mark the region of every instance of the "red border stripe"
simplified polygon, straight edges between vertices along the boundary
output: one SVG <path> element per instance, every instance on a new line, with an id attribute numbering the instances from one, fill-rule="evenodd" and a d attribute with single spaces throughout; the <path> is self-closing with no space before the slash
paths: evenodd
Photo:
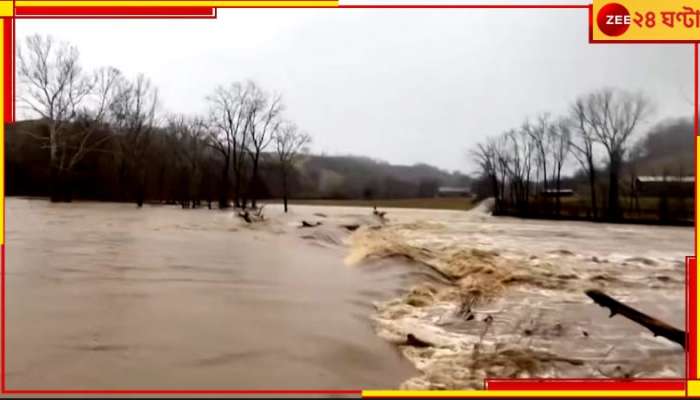
<path id="1" fill-rule="evenodd" d="M 362 390 L 266 390 L 137 390 L 81 390 L 4 390 L 3 393 L 8 394 L 356 394 L 361 394 Z"/>
<path id="2" fill-rule="evenodd" d="M 426 9 L 433 8 L 447 8 L 488 9 L 584 9 L 589 8 L 589 5 L 565 4 L 537 5 L 531 4 L 512 5 L 494 4 L 484 4 L 480 5 L 474 4 L 463 5 L 455 4 L 405 4 L 407 5 L 395 4 L 367 5 L 352 4 L 339 4 L 337 8 L 381 8 L 392 9 L 397 8 L 401 9 L 416 8 Z"/>
<path id="3" fill-rule="evenodd" d="M 3 66 L 4 70 L 9 72 L 4 74 L 3 78 L 4 90 L 4 101 L 3 106 L 4 120 L 5 124 L 14 122 L 13 108 L 14 96 L 13 77 L 14 79 L 14 59 L 13 50 L 14 36 L 13 38 L 14 19 L 6 18 L 4 20 L 3 55 Z"/>
<path id="4" fill-rule="evenodd" d="M 687 347 L 687 376 L 688 380 L 693 380 L 697 379 L 697 372 L 696 368 L 697 362 L 697 333 L 694 328 L 697 326 L 697 293 L 696 286 L 697 276 L 696 257 L 688 257 L 686 262 L 687 274 L 687 286 L 688 304 L 687 317 L 688 325 L 685 330 L 688 332 Z"/>
<path id="5" fill-rule="evenodd" d="M 6 301 L 6 285 L 5 278 L 6 274 L 5 263 L 5 246 L 0 244 L 0 257 L 2 262 L 0 283 L 2 294 L 1 292 L 0 298 L 2 309 L 2 321 L 0 322 L 0 326 L 2 331 L 0 337 L 0 351 L 2 359 L 0 365 L 1 373 L 2 375 L 0 379 L 0 390 L 4 393 L 6 390 L 6 327 L 6 317 L 5 313 Z"/>
<path id="6" fill-rule="evenodd" d="M 162 16 L 193 17 L 210 17 L 215 15 L 213 7 L 200 7 L 196 6 L 188 7 L 165 7 L 143 6 L 86 6 L 64 7 L 38 6 L 20 6 L 16 8 L 16 16 L 21 17 L 54 16 L 130 16 Z"/>
<path id="7" fill-rule="evenodd" d="M 17 16 L 28 18 L 198 18 L 216 17 L 216 9 L 208 7 L 102 7 L 79 6 L 75 7 L 20 7 L 16 9 Z M 6 385 L 5 300 L 5 246 L 0 244 L 1 274 L 0 278 L 2 310 L 0 349 L 2 359 L 0 363 L 1 375 L 1 387 L 0 392 L 10 394 L 360 394 L 361 390 L 152 390 L 8 390 Z M 685 390 L 685 382 L 681 380 L 599 380 L 595 379 L 577 380 L 499 380 L 486 380 L 487 388 L 491 390 Z M 687 326 L 689 344 L 687 360 L 689 367 L 687 371 L 689 377 L 696 377 L 695 367 L 697 356 L 695 324 L 696 318 L 696 284 L 697 275 L 695 258 L 689 256 L 686 261 L 688 282 L 686 288 L 686 294 L 688 307 Z M 592 16 L 592 7 L 588 5 L 568 5 L 564 4 L 538 5 L 404 5 L 340 5 L 336 8 L 480 8 L 503 9 L 583 9 L 588 8 L 589 20 Z M 698 46 L 695 40 L 695 127 L 698 135 Z M 596 43 L 690 43 L 686 41 L 672 42 L 664 41 L 619 41 L 615 42 L 601 41 L 592 41 L 592 30 L 589 24 L 589 41 Z M 14 64 L 14 41 L 10 39 L 10 46 L 5 48 L 6 56 L 5 63 L 11 59 Z M 5 64 L 4 83 L 9 81 L 12 88 L 13 70 Z M 7 120 L 8 112 L 12 115 L 13 101 L 12 93 L 6 92 L 12 106 L 8 109 L 7 102 L 4 111 Z M 13 31 L 13 23 L 5 27 L 6 40 Z M 320 8 L 313 6 L 306 7 L 273 7 L 276 8 Z"/>
<path id="8" fill-rule="evenodd" d="M 698 78 L 699 70 L 698 62 L 699 55 L 698 42 L 694 46 L 694 118 L 695 134 L 700 136 L 700 131 L 698 110 L 700 106 L 698 102 Z"/>
<path id="9" fill-rule="evenodd" d="M 559 379 L 555 380 L 537 379 L 520 379 L 512 380 L 490 379 L 486 382 L 488 390 L 536 390 L 540 391 L 549 390 L 570 390 L 574 391 L 593 390 L 633 390 L 637 391 L 650 390 L 685 390 L 685 380 L 603 380 L 591 379 L 573 380 Z"/>

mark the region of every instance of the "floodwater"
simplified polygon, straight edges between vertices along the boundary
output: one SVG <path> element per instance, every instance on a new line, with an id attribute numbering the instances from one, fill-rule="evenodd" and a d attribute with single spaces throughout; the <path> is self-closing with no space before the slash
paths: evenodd
<path id="1" fill-rule="evenodd" d="M 684 328 L 684 258 L 693 252 L 693 228 L 659 227 L 523 220 L 490 217 L 483 206 L 469 212 L 412 210 L 390 210 L 382 222 L 369 209 L 293 205 L 288 215 L 273 205 L 265 207 L 265 221 L 248 225 L 230 211 L 180 209 L 176 207 L 102 203 L 50 204 L 46 201 L 11 198 L 7 201 L 7 386 L 11 389 L 256 389 L 479 388 L 485 377 L 682 377 L 685 362 L 682 348 L 619 316 L 609 319 L 608 313 L 582 294 L 585 289 L 596 288 L 678 328 Z M 428 348 L 404 345 L 408 333 L 429 344 Z M 323 223 L 318 227 L 299 229 L 300 220 Z M 353 233 L 342 227 L 345 223 L 361 225 Z"/>
<path id="2" fill-rule="evenodd" d="M 342 250 L 309 245 L 295 226 L 263 226 L 250 229 L 231 212 L 212 210 L 187 210 L 164 206 L 139 209 L 129 204 L 88 203 L 50 204 L 43 200 L 7 199 L 7 384 L 10 389 L 329 389 L 393 388 L 416 372 L 394 346 L 375 335 L 369 319 L 372 300 L 390 297 L 401 285 L 394 268 L 362 271 L 344 266 Z"/>
<path id="3" fill-rule="evenodd" d="M 685 355 L 682 346 L 661 337 L 655 337 L 645 328 L 620 316 L 609 318 L 610 311 L 595 304 L 583 291 L 597 289 L 643 312 L 681 329 L 685 328 L 685 257 L 693 254 L 693 228 L 602 224 L 560 221 L 540 221 L 490 217 L 481 206 L 469 212 L 390 213 L 396 217 L 382 229 L 361 231 L 353 237 L 349 261 L 353 263 L 399 257 L 441 273 L 449 284 L 434 280 L 414 285 L 408 293 L 380 305 L 376 317 L 378 334 L 399 344 L 409 332 L 430 347 L 401 346 L 403 352 L 422 373 L 401 384 L 401 388 L 440 389 L 482 388 L 484 378 L 682 378 L 685 373 Z"/>

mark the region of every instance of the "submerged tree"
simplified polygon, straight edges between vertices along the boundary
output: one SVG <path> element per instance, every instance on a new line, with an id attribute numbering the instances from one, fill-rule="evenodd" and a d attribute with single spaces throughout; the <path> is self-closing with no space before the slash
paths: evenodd
<path id="1" fill-rule="evenodd" d="M 115 98 L 111 105 L 110 122 L 112 128 L 116 134 L 117 148 L 115 153 L 118 159 L 119 170 L 118 177 L 123 193 L 127 193 L 127 186 L 133 187 L 136 204 L 141 207 L 145 199 L 146 179 L 148 171 L 147 155 L 151 144 L 153 134 L 156 128 L 156 111 L 159 103 L 157 90 L 143 74 L 139 74 L 134 81 L 130 81 L 122 75 L 118 80 Z"/>
<path id="2" fill-rule="evenodd" d="M 292 171 L 299 156 L 304 150 L 307 145 L 311 143 L 311 136 L 304 132 L 300 132 L 295 124 L 287 122 L 281 126 L 274 137 L 275 147 L 281 175 L 283 194 L 284 212 L 288 212 L 288 197 L 289 193 L 288 186 L 288 180 L 290 172 Z"/>
<path id="3" fill-rule="evenodd" d="M 244 154 L 249 127 L 251 121 L 248 117 L 247 106 L 247 88 L 237 82 L 226 86 L 220 86 L 216 88 L 213 94 L 207 97 L 210 108 L 210 117 L 212 128 L 209 133 L 209 144 L 221 157 L 223 161 L 220 179 L 219 198 L 219 208 L 228 208 L 231 188 L 230 172 L 233 166 L 235 183 L 234 194 L 234 206 L 241 207 L 240 194 L 242 186 Z"/>
<path id="4" fill-rule="evenodd" d="M 282 105 L 280 96 L 275 96 L 271 98 L 265 93 L 253 82 L 249 82 L 247 92 L 249 96 L 247 111 L 247 118 L 251 121 L 248 125 L 250 142 L 246 149 L 251 161 L 250 194 L 251 206 L 256 209 L 257 203 L 259 180 L 259 168 L 260 156 L 262 152 L 272 141 L 280 125 L 279 117 L 282 110 Z"/>
<path id="5" fill-rule="evenodd" d="M 206 148 L 207 130 L 205 120 L 200 117 L 186 117 L 182 115 L 171 115 L 168 120 L 167 134 L 173 142 L 173 149 L 180 181 L 179 200 L 183 208 L 198 207 L 201 199 L 201 189 L 203 177 L 203 166 Z"/>
<path id="6" fill-rule="evenodd" d="M 470 155 L 475 158 L 481 170 L 481 174 L 488 182 L 494 197 L 494 206 L 496 211 L 500 211 L 501 207 L 501 194 L 499 188 L 498 165 L 498 151 L 496 142 L 493 138 L 489 138 L 485 144 L 479 143 L 475 148 L 470 151 Z"/>

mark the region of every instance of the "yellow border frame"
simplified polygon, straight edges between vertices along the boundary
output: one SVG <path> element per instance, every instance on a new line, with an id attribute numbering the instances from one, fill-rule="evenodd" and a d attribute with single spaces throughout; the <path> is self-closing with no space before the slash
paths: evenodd
<path id="1" fill-rule="evenodd" d="M 587 391 L 551 390 L 500 390 L 450 391 L 374 390 L 362 390 L 362 397 L 487 397 L 491 398 L 508 397 L 634 397 L 673 397 L 700 396 L 700 381 L 686 381 L 687 390 L 668 390 L 650 391 L 628 390 L 593 390 Z M 0 17 L 14 17 L 14 6 L 66 7 L 77 6 L 102 7 L 116 7 L 120 6 L 135 7 L 145 6 L 156 7 L 190 7 L 194 6 L 220 8 L 225 7 L 338 7 L 338 0 L 292 0 L 288 1 L 270 0 L 245 0 L 237 1 L 215 0 L 185 0 L 181 1 L 165 0 L 146 0 L 142 1 L 130 0 L 96 0 L 92 1 L 58 0 L 51 1 L 43 0 L 18 0 L 14 3 L 10 1 L 2 0 L 0 4 Z M 3 150 L 0 154 L 0 178 L 2 182 L 0 186 L 0 206 L 4 211 L 4 172 L 5 168 L 4 149 L 5 122 L 3 113 L 0 111 L 0 138 L 2 142 Z M 4 229 L 0 233 L 0 244 L 5 244 Z M 700 138 L 696 137 L 696 155 L 700 148 Z M 3 66 L 3 49 L 0 47 L 0 66 Z M 3 94 L 6 89 L 3 85 L 4 80 L 0 79 L 0 90 Z M 0 110 L 3 110 L 3 102 L 4 96 L 0 96 Z M 0 35 L 4 35 L 4 26 L 0 24 Z M 700 195 L 700 188 L 696 187 L 696 200 Z M 4 225 L 4 212 L 0 217 L 0 223 Z M 699 327 L 695 327 L 700 333 L 700 318 L 698 318 Z M 700 164 L 696 157 L 696 171 Z M 696 243 L 700 246 L 700 239 L 696 236 Z M 700 371 L 700 357 L 698 357 L 698 371 Z M 1 47 L 4 42 L 4 36 L 0 42 Z M 8 20 L 2 20 L 3 25 Z M 698 222 L 696 218 L 696 232 Z M 698 295 L 700 299 L 700 286 Z"/>

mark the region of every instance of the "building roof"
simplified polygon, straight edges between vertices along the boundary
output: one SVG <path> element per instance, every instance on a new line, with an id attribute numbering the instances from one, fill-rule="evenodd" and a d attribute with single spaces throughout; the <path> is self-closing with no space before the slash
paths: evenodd
<path id="1" fill-rule="evenodd" d="M 680 177 L 676 176 L 640 176 L 635 179 L 642 183 L 658 183 L 667 182 L 688 183 L 692 183 L 696 180 L 694 176 L 684 176 Z"/>
<path id="2" fill-rule="evenodd" d="M 467 187 L 454 187 L 442 186 L 438 188 L 438 192 L 468 192 L 471 190 Z"/>
<path id="3" fill-rule="evenodd" d="M 550 188 L 548 189 L 542 190 L 542 193 L 572 193 L 574 192 L 573 189 L 567 188 L 555 189 L 557 188 Z"/>

